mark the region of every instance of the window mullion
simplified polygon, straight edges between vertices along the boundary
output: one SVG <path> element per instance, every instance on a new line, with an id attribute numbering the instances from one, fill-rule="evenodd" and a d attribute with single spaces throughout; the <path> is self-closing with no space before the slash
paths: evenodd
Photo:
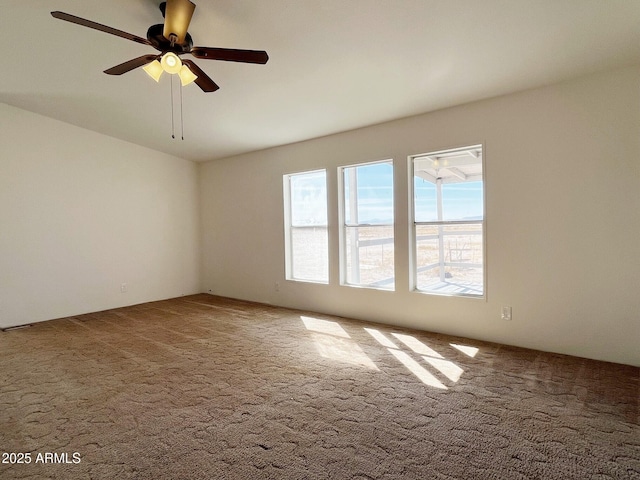
<path id="1" fill-rule="evenodd" d="M 360 284 L 360 256 L 359 237 L 358 202 L 358 189 L 357 168 L 346 169 L 345 171 L 348 176 L 349 182 L 349 205 L 350 221 L 355 223 L 356 227 L 349 229 L 350 242 L 351 248 L 351 279 L 353 284 Z"/>

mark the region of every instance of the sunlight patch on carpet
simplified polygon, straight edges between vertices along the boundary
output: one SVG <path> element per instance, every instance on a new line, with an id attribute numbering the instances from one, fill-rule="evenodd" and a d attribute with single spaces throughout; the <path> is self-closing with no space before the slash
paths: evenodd
<path id="1" fill-rule="evenodd" d="M 479 348 L 469 346 L 451 343 L 450 344 L 451 346 L 468 356 L 473 358 L 479 352 Z"/>
<path id="2" fill-rule="evenodd" d="M 425 384 L 433 387 L 446 390 L 448 388 L 443 384 L 432 374 L 423 367 L 406 353 L 401 351 L 389 348 L 388 351 L 396 358 L 410 371 Z"/>
<path id="3" fill-rule="evenodd" d="M 454 383 L 458 382 L 464 370 L 453 362 L 446 359 L 440 354 L 415 337 L 410 335 L 398 333 L 391 333 L 402 345 L 397 344 L 386 335 L 377 329 L 365 327 L 364 330 L 380 344 L 384 347 L 413 374 L 426 385 L 441 389 L 448 388 L 432 373 L 409 354 L 401 349 L 405 347 L 410 349 L 412 355 L 417 354 L 433 369 Z M 318 352 L 322 357 L 365 367 L 370 369 L 379 370 L 376 364 L 370 359 L 357 342 L 353 340 L 350 336 L 338 322 L 326 320 L 305 316 L 299 316 L 308 331 L 312 331 L 311 335 Z M 474 353 L 469 346 L 465 354 Z M 456 348 L 465 346 L 450 344 Z"/>
<path id="4" fill-rule="evenodd" d="M 344 338 L 350 338 L 349 334 L 338 323 L 334 321 L 330 321 L 304 316 L 299 316 L 308 330 Z"/>
<path id="5" fill-rule="evenodd" d="M 440 358 L 445 358 L 419 340 L 414 337 L 409 335 L 396 333 L 391 333 L 395 337 L 416 353 L 422 355 L 426 355 L 431 357 Z"/>
<path id="6" fill-rule="evenodd" d="M 366 354 L 356 342 L 352 340 L 350 336 L 338 322 L 325 320 L 306 316 L 299 316 L 307 329 L 313 332 L 311 335 L 318 352 L 322 357 L 334 360 L 364 367 L 374 370 L 379 370 L 375 364 Z"/>
<path id="7" fill-rule="evenodd" d="M 456 383 L 460 378 L 464 370 L 460 367 L 451 361 L 444 359 L 435 358 L 425 356 L 421 357 L 428 363 L 439 371 L 450 380 Z"/>
<path id="8" fill-rule="evenodd" d="M 342 338 L 324 334 L 313 333 L 312 337 L 319 353 L 322 357 L 334 360 L 364 367 L 374 370 L 379 370 L 375 363 L 371 360 L 357 343 L 350 339 Z"/>
<path id="9" fill-rule="evenodd" d="M 389 348 L 393 348 L 398 349 L 397 345 L 382 333 L 378 330 L 370 328 L 363 328 L 368 333 L 382 345 Z"/>

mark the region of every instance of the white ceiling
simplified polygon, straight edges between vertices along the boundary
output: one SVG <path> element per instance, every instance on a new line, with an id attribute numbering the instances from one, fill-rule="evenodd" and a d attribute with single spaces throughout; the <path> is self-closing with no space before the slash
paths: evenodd
<path id="1" fill-rule="evenodd" d="M 52 18 L 49 11 L 59 10 L 144 37 L 149 26 L 163 21 L 156 0 L 0 0 L 0 30 L 11 67 L 4 59 L 0 84 L 0 102 L 188 159 L 204 161 L 313 138 L 542 85 L 601 70 L 640 63 L 640 0 L 194 0 L 197 6 L 189 31 L 195 45 L 266 50 L 271 58 L 265 66 L 205 60 L 195 60 L 222 89 L 205 95 L 195 84 L 183 89 L 184 141 L 179 139 L 180 129 L 177 115 L 177 139 L 172 140 L 170 82 L 166 74 L 157 85 L 140 68 L 121 76 L 107 76 L 103 70 L 143 54 L 156 52 L 150 47 Z"/>

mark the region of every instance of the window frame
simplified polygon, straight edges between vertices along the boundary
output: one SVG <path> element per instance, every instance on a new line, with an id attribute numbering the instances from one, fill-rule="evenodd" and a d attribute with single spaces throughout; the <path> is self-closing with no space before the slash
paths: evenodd
<path id="1" fill-rule="evenodd" d="M 419 154 L 409 155 L 408 160 L 408 194 L 409 260 L 409 283 L 410 291 L 418 294 L 451 297 L 460 297 L 487 300 L 487 228 L 486 205 L 486 164 L 485 147 L 482 142 L 465 146 L 442 149 Z M 416 199 L 415 184 L 415 160 L 421 158 L 478 149 L 482 152 L 481 166 L 482 170 L 482 220 L 453 220 L 431 221 L 416 221 L 416 212 L 415 203 Z M 418 273 L 417 231 L 419 226 L 451 226 L 476 225 L 481 224 L 482 246 L 482 294 L 458 292 L 438 292 L 418 288 Z"/>
<path id="2" fill-rule="evenodd" d="M 329 207 L 328 172 L 326 168 L 321 168 L 317 169 L 309 170 L 284 174 L 283 179 L 284 227 L 285 249 L 285 280 L 299 282 L 327 285 L 330 283 L 329 246 Z M 295 276 L 293 229 L 302 227 L 292 225 L 292 200 L 291 181 L 292 177 L 315 174 L 324 174 L 325 203 L 326 219 L 325 224 L 315 226 L 325 228 L 327 236 L 327 247 L 325 252 L 326 274 L 326 279 L 314 279 L 299 277 Z"/>
<path id="3" fill-rule="evenodd" d="M 396 291 L 397 282 L 396 275 L 395 248 L 395 205 L 396 201 L 395 194 L 395 163 L 393 158 L 387 158 L 380 160 L 367 161 L 354 164 L 339 166 L 337 170 L 338 182 L 338 212 L 339 234 L 339 285 L 356 288 L 364 288 L 392 292 Z M 348 200 L 346 197 L 345 170 L 352 168 L 362 167 L 377 164 L 389 164 L 392 169 L 392 183 L 391 181 L 392 195 L 391 197 L 392 203 L 393 222 L 389 223 L 346 223 L 346 208 Z M 374 284 L 356 283 L 349 283 L 347 280 L 347 229 L 355 227 L 380 227 L 391 228 L 393 235 L 393 240 L 392 242 L 394 250 L 393 269 L 393 284 L 389 287 Z"/>

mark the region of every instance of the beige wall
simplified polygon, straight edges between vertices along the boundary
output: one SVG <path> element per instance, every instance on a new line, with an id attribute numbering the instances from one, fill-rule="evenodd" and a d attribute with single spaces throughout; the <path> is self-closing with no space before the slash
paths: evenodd
<path id="1" fill-rule="evenodd" d="M 200 270 L 197 165 L 186 161 L 8 106 L 0 103 L 0 327 L 4 327 L 200 292 Z M 121 283 L 127 283 L 127 292 L 121 293 Z"/>
<path id="2" fill-rule="evenodd" d="M 640 98 L 640 66 L 586 77 L 570 82 L 488 100 L 363 129 L 204 164 L 200 175 L 203 260 L 202 289 L 221 295 L 336 314 L 604 360 L 640 365 Z M 486 192 L 487 296 L 485 300 L 424 295 L 409 292 L 408 273 L 407 159 L 408 155 L 478 143 L 484 143 Z M 396 230 L 396 292 L 338 286 L 337 166 L 387 158 L 395 160 Z M 327 167 L 329 179 L 331 285 L 321 285 L 284 281 L 282 174 Z M 501 305 L 513 306 L 513 321 L 506 322 L 500 319 Z"/>
<path id="3" fill-rule="evenodd" d="M 197 166 L 193 163 L 0 104 L 0 327 L 4 327 L 204 291 L 232 297 L 289 306 L 640 366 L 640 293 L 640 66 L 335 135 Z M 484 143 L 487 211 L 487 296 L 486 300 L 431 296 L 408 292 L 407 155 L 476 143 Z M 387 158 L 395 159 L 396 203 L 396 292 L 338 286 L 337 166 Z M 284 281 L 282 174 L 327 167 L 329 173 L 331 285 L 319 285 Z M 500 321 L 500 307 L 513 306 L 513 322 Z M 120 293 L 120 283 L 127 283 L 128 292 Z"/>

